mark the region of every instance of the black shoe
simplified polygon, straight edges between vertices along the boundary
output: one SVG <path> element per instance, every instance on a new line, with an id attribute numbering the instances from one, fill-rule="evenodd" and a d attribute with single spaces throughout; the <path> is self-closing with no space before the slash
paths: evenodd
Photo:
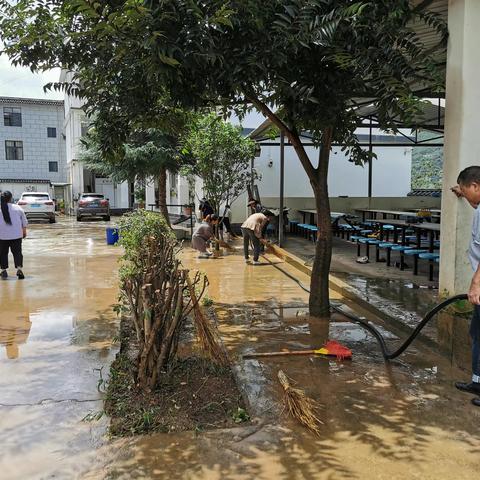
<path id="1" fill-rule="evenodd" d="M 476 406 L 480 407 L 480 398 L 475 398 L 471 400 L 471 403 Z"/>
<path id="2" fill-rule="evenodd" d="M 456 381 L 455 386 L 458 390 L 469 393 L 476 394 L 480 395 L 480 383 L 474 382 L 467 383 L 461 382 L 457 382 Z"/>
<path id="3" fill-rule="evenodd" d="M 1 274 L 1 278 L 4 280 L 6 280 L 8 278 L 8 274 L 6 270 L 2 270 Z"/>
<path id="4" fill-rule="evenodd" d="M 18 269 L 17 272 L 17 276 L 19 280 L 23 280 L 25 277 L 21 269 Z"/>

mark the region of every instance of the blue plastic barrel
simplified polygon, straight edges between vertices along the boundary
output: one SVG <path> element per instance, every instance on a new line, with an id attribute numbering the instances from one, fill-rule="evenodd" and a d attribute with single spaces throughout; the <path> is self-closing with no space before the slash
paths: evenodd
<path id="1" fill-rule="evenodd" d="M 119 239 L 119 237 L 118 228 L 107 227 L 106 230 L 106 241 L 108 245 L 113 245 L 117 243 Z"/>

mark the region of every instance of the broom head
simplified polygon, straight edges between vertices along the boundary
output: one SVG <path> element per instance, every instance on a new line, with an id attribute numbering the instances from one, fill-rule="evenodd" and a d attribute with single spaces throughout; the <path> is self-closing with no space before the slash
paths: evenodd
<path id="1" fill-rule="evenodd" d="M 315 350 L 315 353 L 323 355 L 334 356 L 339 360 L 350 359 L 352 358 L 352 351 L 348 348 L 333 340 L 328 340 L 322 348 Z"/>

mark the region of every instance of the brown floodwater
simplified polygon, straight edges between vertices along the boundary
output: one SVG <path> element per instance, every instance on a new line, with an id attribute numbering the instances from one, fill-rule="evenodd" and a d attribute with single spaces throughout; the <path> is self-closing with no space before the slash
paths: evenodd
<path id="1" fill-rule="evenodd" d="M 2 445 L 0 478 L 23 479 L 71 478 L 232 480 L 311 479 L 470 479 L 476 477 L 480 440 L 477 430 L 480 412 L 470 405 L 470 396 L 456 391 L 451 382 L 467 375 L 451 365 L 451 361 L 417 342 L 405 355 L 386 365 L 374 338 L 338 313 L 329 321 L 309 318 L 306 307 L 307 295 L 298 285 L 270 265 L 246 266 L 239 253 L 202 261 L 186 246 L 182 256 L 187 267 L 204 271 L 210 279 L 209 295 L 216 303 L 216 315 L 224 343 L 234 361 L 234 369 L 250 408 L 252 423 L 233 429 L 200 433 L 158 434 L 114 441 L 105 436 L 106 419 L 90 423 L 82 421 L 86 414 L 102 409 L 101 394 L 97 392 L 98 368 L 105 372 L 117 348 L 111 343 L 118 327 L 110 306 L 116 301 L 116 260 L 120 249 L 105 246 L 103 222 L 82 224 L 66 222 L 62 225 L 40 225 L 33 227 L 31 238 L 25 243 L 27 279 L 21 283 L 13 279 L 0 284 L 2 311 L 0 333 L 3 355 L 0 359 L 0 438 Z M 321 404 L 321 435 L 316 437 L 288 417 L 282 408 L 280 386 L 275 378 L 282 368 L 293 381 Z M 265 359 L 242 359 L 244 353 L 319 347 L 328 337 L 351 347 L 354 359 L 347 361 L 308 356 Z M 380 319 L 371 317 L 390 343 L 396 343 L 402 335 Z M 361 315 L 369 315 L 349 302 L 348 306 Z M 292 270 L 307 286 L 309 279 Z"/>

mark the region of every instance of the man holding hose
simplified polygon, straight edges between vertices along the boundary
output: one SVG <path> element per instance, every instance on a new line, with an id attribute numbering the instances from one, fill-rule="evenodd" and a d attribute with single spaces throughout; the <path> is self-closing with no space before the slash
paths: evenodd
<path id="1" fill-rule="evenodd" d="M 452 188 L 452 191 L 460 198 L 464 197 L 467 201 L 475 210 L 472 227 L 472 235 L 468 252 L 469 259 L 474 273 L 468 293 L 468 299 L 474 306 L 474 310 L 470 327 L 470 335 L 472 339 L 472 380 L 468 383 L 458 382 L 455 384 L 456 388 L 462 391 L 475 394 L 480 396 L 480 206 L 480 166 L 472 166 L 461 171 L 457 179 L 458 185 Z M 474 398 L 471 402 L 476 406 L 480 406 L 480 398 Z"/>

